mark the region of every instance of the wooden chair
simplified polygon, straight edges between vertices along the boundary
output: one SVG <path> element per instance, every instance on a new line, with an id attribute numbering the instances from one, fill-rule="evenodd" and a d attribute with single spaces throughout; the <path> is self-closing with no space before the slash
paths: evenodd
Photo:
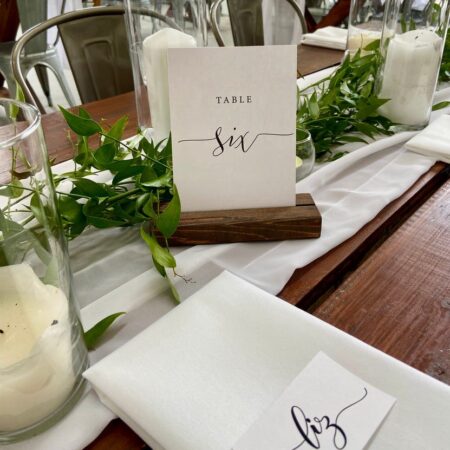
<path id="1" fill-rule="evenodd" d="M 22 56 L 23 50 L 27 43 L 52 27 L 57 27 L 63 43 L 81 100 L 85 103 L 109 97 L 134 90 L 129 47 L 124 17 L 125 11 L 122 6 L 111 6 L 109 7 L 94 7 L 70 12 L 47 20 L 26 31 L 15 44 L 12 54 L 12 67 L 15 78 L 22 89 L 27 101 L 37 106 L 41 112 L 46 112 L 26 80 L 26 75 L 22 66 Z M 170 18 L 146 9 L 139 9 L 134 12 L 155 18 L 174 28 L 180 29 Z"/>
<path id="2" fill-rule="evenodd" d="M 234 45 L 239 46 L 265 45 L 262 5 L 262 0 L 248 0 L 244 2 L 241 0 L 227 0 Z M 219 13 L 224 0 L 215 0 L 211 7 L 210 13 L 212 30 L 219 46 L 225 46 L 224 40 L 219 28 Z M 295 0 L 283 0 L 291 6 L 294 14 L 298 17 L 302 33 L 307 33 L 307 25 L 303 14 L 299 6 Z"/>

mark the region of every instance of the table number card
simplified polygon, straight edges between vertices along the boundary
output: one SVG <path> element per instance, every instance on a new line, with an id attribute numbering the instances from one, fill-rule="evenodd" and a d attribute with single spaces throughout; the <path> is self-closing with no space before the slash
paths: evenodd
<path id="1" fill-rule="evenodd" d="M 169 83 L 174 174 L 174 179 L 180 194 L 183 211 L 200 211 L 230 209 L 285 206 L 295 206 L 295 138 L 296 116 L 296 46 L 268 46 L 261 47 L 206 48 L 198 49 L 170 49 L 168 57 L 169 67 Z"/>
<path id="2" fill-rule="evenodd" d="M 376 431 L 395 402 L 394 398 L 365 382 L 335 362 L 324 353 L 319 352 L 276 401 L 234 446 L 232 450 L 306 450 L 311 449 L 332 450 L 362 450 Z"/>

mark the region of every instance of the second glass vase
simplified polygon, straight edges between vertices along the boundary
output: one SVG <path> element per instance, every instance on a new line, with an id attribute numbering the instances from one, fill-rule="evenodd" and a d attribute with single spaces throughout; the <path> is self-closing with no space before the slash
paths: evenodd
<path id="1" fill-rule="evenodd" d="M 207 46 L 206 12 L 206 0 L 192 0 L 188 1 L 174 0 L 165 1 L 159 0 L 125 0 L 127 24 L 127 30 L 131 54 L 138 122 L 140 129 L 158 142 L 168 137 L 170 130 L 170 116 L 167 71 L 167 48 L 196 47 Z"/>
<path id="2" fill-rule="evenodd" d="M 424 128 L 429 122 L 447 30 L 449 18 L 449 0 L 433 0 L 426 3 L 412 2 L 408 0 L 387 0 L 383 30 L 380 48 L 381 62 L 376 81 L 376 89 L 379 97 L 390 100 L 379 109 L 380 113 L 387 117 L 396 124 L 398 130 L 415 130 Z"/>

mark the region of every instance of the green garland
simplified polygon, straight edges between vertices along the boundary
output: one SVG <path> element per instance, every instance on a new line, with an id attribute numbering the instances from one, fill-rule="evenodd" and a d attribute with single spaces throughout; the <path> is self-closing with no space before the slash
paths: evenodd
<path id="1" fill-rule="evenodd" d="M 354 56 L 347 55 L 343 62 L 333 74 L 306 88 L 299 91 L 299 107 L 297 113 L 297 127 L 307 129 L 311 134 L 316 150 L 316 156 L 319 161 L 329 161 L 341 157 L 343 153 L 333 151 L 337 146 L 350 142 L 367 142 L 367 138 L 372 138 L 376 135 L 392 135 L 390 128 L 394 124 L 388 119 L 377 113 L 379 107 L 389 100 L 379 98 L 375 93 L 375 78 L 379 62 L 378 50 L 379 40 L 372 43 L 364 49 L 368 53 L 363 55 L 359 50 Z"/>
<path id="2" fill-rule="evenodd" d="M 450 81 L 450 33 L 447 33 L 447 36 L 444 48 L 441 66 L 440 69 L 439 77 L 439 81 L 444 82 Z"/>

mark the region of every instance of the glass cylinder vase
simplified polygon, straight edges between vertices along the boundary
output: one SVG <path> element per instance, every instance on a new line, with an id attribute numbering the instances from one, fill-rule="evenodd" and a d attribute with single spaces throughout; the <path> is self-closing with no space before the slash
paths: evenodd
<path id="1" fill-rule="evenodd" d="M 11 100 L 0 99 L 0 444 L 23 439 L 47 428 L 65 414 L 81 394 L 83 385 L 82 373 L 88 365 L 88 359 L 76 308 L 72 300 L 71 277 L 62 226 L 56 208 L 56 199 L 40 122 L 40 113 L 32 106 Z"/>
<path id="2" fill-rule="evenodd" d="M 359 49 L 364 55 L 364 48 L 374 41 L 380 39 L 382 30 L 385 4 L 385 0 L 351 0 L 350 10 L 348 22 L 348 30 L 347 51 L 352 55 Z"/>
<path id="3" fill-rule="evenodd" d="M 181 48 L 202 47 L 207 45 L 206 8 L 206 0 L 173 0 L 169 1 L 155 0 L 125 0 L 127 28 L 131 57 L 135 90 L 135 96 L 139 128 L 156 142 L 166 139 L 170 132 L 170 118 L 167 67 L 167 52 L 169 48 Z"/>
<path id="4" fill-rule="evenodd" d="M 380 50 L 381 56 L 381 61 L 376 80 L 376 90 L 380 98 L 389 99 L 379 110 L 381 114 L 387 117 L 396 124 L 397 130 L 416 130 L 424 128 L 429 122 L 447 30 L 449 18 L 449 0 L 433 0 L 426 2 L 399 0 L 387 0 Z"/>

